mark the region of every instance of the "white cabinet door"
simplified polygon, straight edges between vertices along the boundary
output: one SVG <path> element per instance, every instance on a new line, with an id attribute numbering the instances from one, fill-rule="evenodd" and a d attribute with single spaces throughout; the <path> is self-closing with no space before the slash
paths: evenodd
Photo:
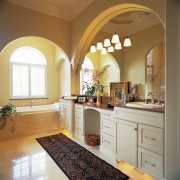
<path id="1" fill-rule="evenodd" d="M 65 118 L 66 124 L 65 122 L 66 126 L 65 124 L 66 128 L 67 129 L 72 132 L 72 113 L 71 108 L 67 108 L 66 106 L 65 111 Z"/>
<path id="2" fill-rule="evenodd" d="M 128 163 L 135 167 L 137 167 L 137 123 L 130 122 L 118 119 L 116 119 L 115 124 L 115 153 L 116 159 L 121 160 L 123 160 Z"/>

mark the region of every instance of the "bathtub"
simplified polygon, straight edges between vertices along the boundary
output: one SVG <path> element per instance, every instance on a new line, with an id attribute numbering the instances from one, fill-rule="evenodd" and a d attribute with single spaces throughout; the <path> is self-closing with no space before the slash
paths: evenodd
<path id="1" fill-rule="evenodd" d="M 50 112 L 55 111 L 59 111 L 59 104 L 58 102 L 56 103 L 45 105 L 32 106 L 31 108 L 31 106 L 17 107 L 16 106 L 17 113 L 23 114 L 30 113 L 36 113 L 43 112 L 52 111 Z"/>
<path id="2" fill-rule="evenodd" d="M 11 120 L 7 120 L 7 123 L 5 127 L 1 130 L 0 131 L 0 141 L 24 136 L 33 135 L 49 132 L 58 131 L 60 130 L 59 113 L 59 103 L 54 103 L 54 104 L 35 106 L 29 107 L 31 106 L 21 107 L 16 107 L 17 112 L 17 116 L 13 116 L 12 115 Z"/>

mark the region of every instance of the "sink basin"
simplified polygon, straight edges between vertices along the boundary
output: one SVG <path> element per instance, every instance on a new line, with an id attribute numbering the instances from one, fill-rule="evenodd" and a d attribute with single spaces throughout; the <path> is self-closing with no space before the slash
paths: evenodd
<path id="1" fill-rule="evenodd" d="M 127 107 L 131 107 L 142 108 L 164 108 L 164 104 L 154 104 L 148 103 L 150 104 L 146 104 L 143 102 L 130 102 L 126 104 Z"/>
<path id="2" fill-rule="evenodd" d="M 77 96 L 64 96 L 64 99 L 75 100 L 77 99 Z"/>

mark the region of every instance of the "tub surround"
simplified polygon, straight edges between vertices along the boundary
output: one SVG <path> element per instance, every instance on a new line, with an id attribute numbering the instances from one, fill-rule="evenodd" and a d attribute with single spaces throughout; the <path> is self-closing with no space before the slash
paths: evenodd
<path id="1" fill-rule="evenodd" d="M 23 112 L 19 112 L 17 116 L 14 116 L 7 120 L 7 123 L 5 127 L 1 130 L 0 131 L 0 141 L 24 136 L 33 135 L 41 133 L 44 133 L 59 130 L 60 127 L 59 122 L 59 111 L 57 110 L 47 110 L 43 111 L 38 110 L 38 111 Z"/>

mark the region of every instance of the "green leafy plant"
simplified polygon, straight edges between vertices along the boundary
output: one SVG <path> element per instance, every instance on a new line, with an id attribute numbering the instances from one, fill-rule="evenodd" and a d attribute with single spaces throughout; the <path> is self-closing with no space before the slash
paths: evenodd
<path id="1" fill-rule="evenodd" d="M 12 122 L 12 119 L 10 117 L 13 115 L 17 115 L 16 108 L 13 104 L 9 103 L 5 105 L 0 109 L 0 129 L 2 129 L 6 126 L 7 120 L 8 119 L 10 119 Z"/>
<path id="2" fill-rule="evenodd" d="M 89 82 L 84 82 L 86 81 L 83 82 L 83 86 L 82 90 L 86 89 L 85 95 L 86 94 L 88 96 L 92 96 L 95 92 L 95 86 L 90 84 Z"/>

